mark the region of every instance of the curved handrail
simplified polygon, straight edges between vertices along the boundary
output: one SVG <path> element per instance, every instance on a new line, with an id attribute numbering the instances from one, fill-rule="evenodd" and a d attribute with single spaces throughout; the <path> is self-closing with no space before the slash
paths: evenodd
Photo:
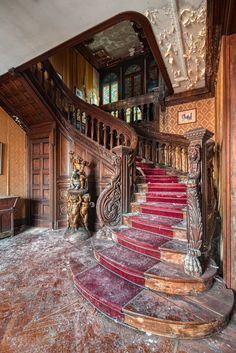
<path id="1" fill-rule="evenodd" d="M 68 87 L 64 84 L 48 61 L 36 64 L 29 70 L 25 71 L 25 78 L 29 80 L 33 88 L 41 95 L 45 102 L 55 114 L 60 123 L 69 131 L 71 136 L 76 139 L 79 132 L 79 140 L 89 148 L 99 148 L 99 154 L 100 158 L 105 158 L 113 170 L 111 177 L 111 183 L 107 185 L 100 195 L 97 201 L 97 215 L 102 226 L 112 226 L 121 222 L 123 212 L 127 211 L 129 203 L 131 199 L 131 190 L 133 189 L 134 177 L 134 160 L 137 144 L 137 135 L 134 130 L 129 125 L 107 113 L 95 106 L 90 105 L 74 95 Z"/>
<path id="2" fill-rule="evenodd" d="M 123 121 L 117 119 L 110 114 L 90 104 L 75 96 L 71 90 L 67 87 L 59 77 L 49 61 L 45 61 L 31 67 L 31 72 L 53 101 L 66 120 L 71 122 L 80 132 L 109 150 L 118 145 L 128 146 L 133 150 L 135 150 L 137 145 L 137 136 L 134 130 L 127 124 Z"/>

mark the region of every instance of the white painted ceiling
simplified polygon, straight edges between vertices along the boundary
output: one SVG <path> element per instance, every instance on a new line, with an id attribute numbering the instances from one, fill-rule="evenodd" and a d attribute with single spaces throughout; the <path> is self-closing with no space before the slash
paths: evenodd
<path id="1" fill-rule="evenodd" d="M 6 73 L 11 67 L 16 67 L 90 28 L 124 11 L 136 11 L 145 15 L 150 21 L 169 74 L 175 93 L 204 86 L 205 60 L 206 14 L 206 0 L 88 0 L 84 1 L 80 0 L 0 0 L 0 75 Z"/>

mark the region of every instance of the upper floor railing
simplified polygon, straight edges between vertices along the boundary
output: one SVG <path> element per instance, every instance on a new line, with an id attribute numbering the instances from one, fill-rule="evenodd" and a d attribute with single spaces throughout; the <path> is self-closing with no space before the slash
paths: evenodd
<path id="1" fill-rule="evenodd" d="M 132 149 L 136 148 L 137 140 L 136 135 L 130 126 L 119 120 L 114 118 L 109 114 L 95 106 L 91 105 L 75 96 L 69 88 L 60 79 L 49 61 L 44 61 L 32 66 L 31 72 L 27 74 L 32 76 L 30 77 L 39 84 L 41 89 L 46 93 L 51 103 L 53 102 L 60 114 L 67 122 L 81 133 L 98 144 L 109 150 L 119 145 L 128 146 Z"/>
<path id="2" fill-rule="evenodd" d="M 143 95 L 129 98 L 108 104 L 102 105 L 101 108 L 105 111 L 110 112 L 114 116 L 122 120 L 123 120 L 132 125 L 135 123 L 138 123 L 142 121 L 153 121 L 157 113 L 156 108 L 157 110 L 156 99 L 154 93 L 150 93 Z"/>

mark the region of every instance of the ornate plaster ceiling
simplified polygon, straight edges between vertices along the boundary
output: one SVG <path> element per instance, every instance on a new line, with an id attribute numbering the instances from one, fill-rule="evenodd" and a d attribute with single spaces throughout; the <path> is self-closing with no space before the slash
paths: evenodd
<path id="1" fill-rule="evenodd" d="M 159 7 L 158 2 L 156 7 L 149 7 L 145 9 L 144 14 L 150 21 L 171 80 L 175 93 L 196 88 L 204 87 L 205 83 L 206 29 L 206 0 L 168 0 Z"/>
<path id="2" fill-rule="evenodd" d="M 105 30 L 101 32 L 96 34 L 88 44 L 85 44 L 85 46 L 91 53 L 95 58 L 101 66 L 106 66 L 117 62 L 122 59 L 140 54 L 144 52 L 144 43 L 140 40 L 139 35 L 134 29 L 130 21 L 122 21 Z"/>

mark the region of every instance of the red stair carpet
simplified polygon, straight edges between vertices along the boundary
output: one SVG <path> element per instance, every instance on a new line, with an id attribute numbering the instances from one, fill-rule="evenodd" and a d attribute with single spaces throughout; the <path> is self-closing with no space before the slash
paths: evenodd
<path id="1" fill-rule="evenodd" d="M 214 280 L 216 270 L 213 261 L 209 263 L 203 275 L 197 278 L 185 274 L 182 263 L 186 253 L 187 238 L 185 217 L 187 200 L 185 180 L 172 172 L 169 176 L 167 169 L 155 166 L 151 163 L 137 158 L 137 166 L 142 169 L 144 175 L 141 181 L 137 186 L 135 201 L 130 205 L 131 213 L 123 215 L 123 225 L 112 229 L 112 237 L 106 240 L 94 239 L 94 255 L 97 261 L 97 265 L 90 267 L 71 267 L 75 285 L 79 292 L 86 298 L 99 310 L 117 321 L 145 332 L 169 337 L 192 338 L 198 338 L 208 336 L 224 327 L 228 320 L 233 304 L 233 292 L 225 288 L 224 284 Z"/>

